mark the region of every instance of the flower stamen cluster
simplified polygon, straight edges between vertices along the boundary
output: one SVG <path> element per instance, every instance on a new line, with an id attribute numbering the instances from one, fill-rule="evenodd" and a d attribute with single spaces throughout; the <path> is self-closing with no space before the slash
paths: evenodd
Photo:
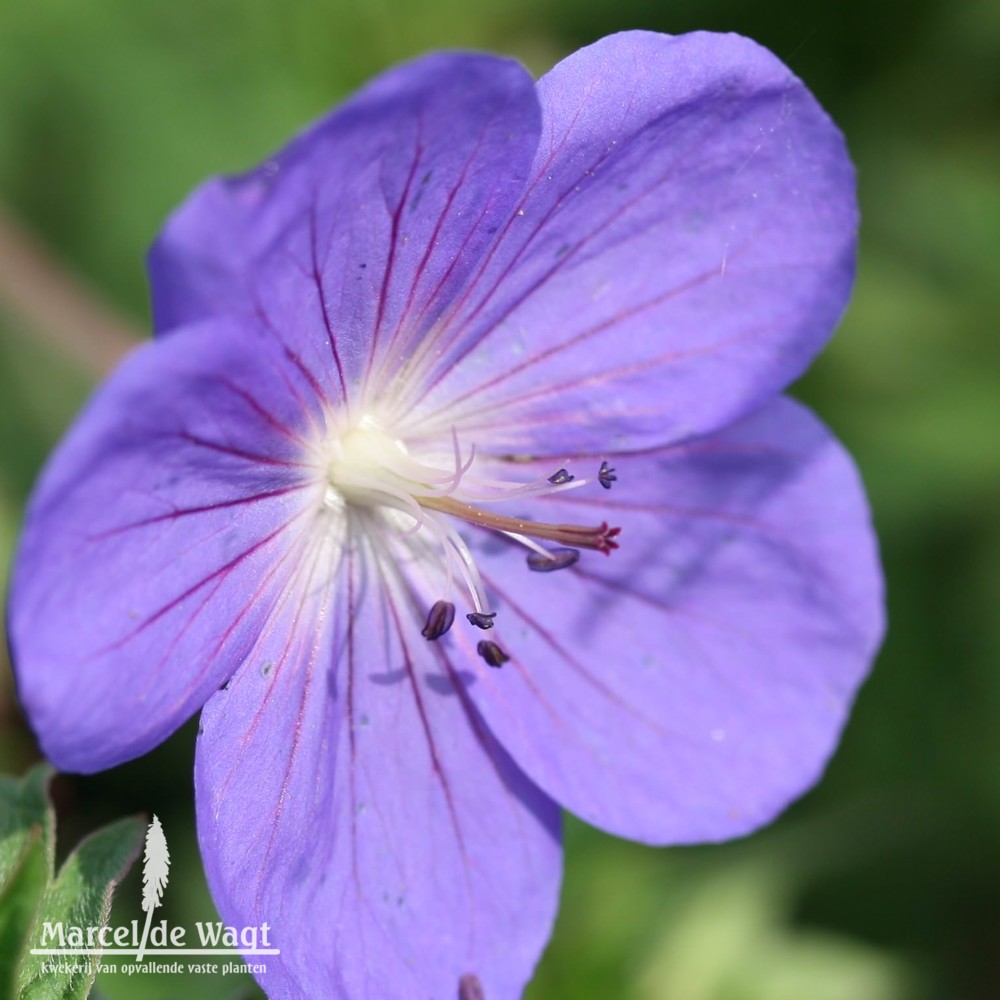
<path id="1" fill-rule="evenodd" d="M 450 630 L 456 613 L 450 595 L 456 578 L 463 581 L 472 609 L 466 616 L 470 624 L 484 630 L 493 628 L 495 616 L 472 552 L 451 518 L 501 534 L 528 549 L 527 568 L 539 573 L 568 568 L 578 562 L 581 548 L 608 554 L 617 549 L 620 530 L 604 521 L 595 526 L 547 522 L 485 510 L 483 505 L 540 497 L 585 486 L 595 480 L 575 476 L 562 466 L 550 475 L 525 482 L 503 479 L 477 470 L 477 449 L 472 443 L 465 458 L 456 430 L 452 430 L 451 449 L 410 449 L 403 435 L 370 412 L 324 444 L 321 467 L 326 479 L 326 508 L 342 513 L 346 507 L 384 512 L 383 520 L 400 538 L 424 534 L 440 549 L 445 596 L 431 606 L 421 634 L 434 641 Z M 496 643 L 479 643 L 479 654 L 492 666 L 500 666 L 508 658 Z M 594 479 L 607 490 L 616 477 L 605 460 Z M 559 543 L 558 548 L 547 549 L 538 540 Z M 399 519 L 400 512 L 412 520 Z"/>

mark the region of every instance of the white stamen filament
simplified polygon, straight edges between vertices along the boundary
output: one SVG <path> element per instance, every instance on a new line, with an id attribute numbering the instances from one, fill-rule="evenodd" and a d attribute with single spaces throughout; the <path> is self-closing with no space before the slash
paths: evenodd
<path id="1" fill-rule="evenodd" d="M 454 577 L 452 570 L 453 560 L 457 556 L 459 570 L 469 591 L 475 612 L 488 613 L 489 604 L 478 568 L 468 546 L 457 532 L 437 517 L 429 515 L 425 523 L 436 536 L 441 544 L 445 554 L 448 575 L 449 589 Z"/>
<path id="2" fill-rule="evenodd" d="M 508 537 L 534 552 L 546 558 L 550 556 L 550 552 L 538 543 L 526 536 L 515 532 L 504 532 Z"/>
<path id="3" fill-rule="evenodd" d="M 484 511 L 479 505 L 552 494 L 589 484 L 590 478 L 566 478 L 570 474 L 562 468 L 526 483 L 473 474 L 478 454 L 474 443 L 464 461 L 457 432 L 452 428 L 450 448 L 413 456 L 401 436 L 384 426 L 371 413 L 322 444 L 321 461 L 327 483 L 327 505 L 332 511 L 348 505 L 372 509 L 388 508 L 413 519 L 412 525 L 397 520 L 396 516 L 371 522 L 390 525 L 400 539 L 425 532 L 441 551 L 446 601 L 457 578 L 463 581 L 476 614 L 492 614 L 483 581 L 468 545 L 450 521 L 452 517 L 506 536 L 540 556 L 548 557 L 550 552 L 533 539 L 541 539 L 576 548 L 588 548 L 607 553 L 616 547 L 617 528 L 545 523 Z"/>

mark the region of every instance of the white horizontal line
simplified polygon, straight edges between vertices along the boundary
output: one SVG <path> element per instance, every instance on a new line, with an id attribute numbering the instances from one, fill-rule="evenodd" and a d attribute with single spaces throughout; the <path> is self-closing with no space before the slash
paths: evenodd
<path id="1" fill-rule="evenodd" d="M 231 949 L 198 949 L 146 948 L 143 953 L 144 957 L 156 957 L 162 955 L 223 955 L 238 958 L 249 955 L 280 955 L 280 949 L 254 949 L 242 951 L 235 951 Z M 29 950 L 32 955 L 84 955 L 97 956 L 113 954 L 118 955 L 137 955 L 139 949 L 133 948 L 76 949 L 40 949 L 34 948 Z"/>

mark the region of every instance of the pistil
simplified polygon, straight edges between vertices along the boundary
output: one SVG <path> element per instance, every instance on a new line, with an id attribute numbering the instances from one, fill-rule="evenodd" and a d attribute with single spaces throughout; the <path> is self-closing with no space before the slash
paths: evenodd
<path id="1" fill-rule="evenodd" d="M 617 527 L 610 527 L 606 521 L 597 526 L 568 525 L 534 521 L 497 514 L 457 501 L 450 497 L 434 496 L 415 496 L 415 500 L 420 506 L 453 516 L 470 523 L 510 535 L 523 535 L 560 543 L 571 548 L 596 550 L 607 555 L 620 546 L 615 540 L 621 529 Z"/>
<path id="2" fill-rule="evenodd" d="M 456 615 L 451 591 L 456 580 L 462 580 L 473 608 L 465 617 L 475 628 L 493 630 L 496 613 L 490 608 L 488 596 L 470 547 L 452 522 L 452 518 L 501 534 L 527 549 L 527 569 L 545 573 L 571 567 L 578 561 L 582 548 L 609 554 L 618 547 L 619 528 L 604 522 L 594 525 L 552 523 L 494 513 L 484 507 L 502 501 L 523 503 L 531 499 L 582 487 L 595 481 L 591 477 L 579 478 L 564 468 L 528 482 L 515 482 L 473 472 L 477 457 L 474 444 L 464 459 L 457 433 L 452 430 L 451 448 L 433 452 L 412 454 L 403 437 L 390 431 L 374 414 L 368 414 L 328 442 L 323 463 L 327 478 L 326 506 L 332 513 L 351 505 L 394 513 L 383 520 L 403 536 L 421 535 L 437 542 L 442 552 L 442 598 L 431 606 L 421 634 L 430 641 L 438 640 L 451 629 Z M 499 667 L 510 658 L 495 641 L 483 639 L 476 650 L 491 667 Z M 602 461 L 595 480 L 607 490 L 617 477 L 607 461 Z M 556 544 L 552 547 L 540 545 L 539 541 Z M 497 466 L 487 467 L 495 474 Z"/>

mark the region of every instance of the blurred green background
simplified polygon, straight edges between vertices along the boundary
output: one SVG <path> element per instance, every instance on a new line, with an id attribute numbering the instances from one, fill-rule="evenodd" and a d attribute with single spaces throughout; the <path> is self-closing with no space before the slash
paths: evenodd
<path id="1" fill-rule="evenodd" d="M 845 131 L 859 169 L 864 222 L 859 280 L 852 309 L 832 345 L 798 388 L 854 452 L 870 489 L 889 582 L 890 636 L 823 784 L 769 829 L 740 843 L 698 849 L 653 850 L 614 840 L 569 821 L 564 901 L 555 936 L 528 994 L 529 1000 L 994 1000 L 1000 996 L 1000 395 L 1000 6 L 995 0 L 855 0 L 804 5 L 800 0 L 591 0 L 339 0 L 0 0 L 0 514 L 0 554 L 6 567 L 25 498 L 40 464 L 89 391 L 109 349 L 99 330 L 148 328 L 143 255 L 166 213 L 205 175 L 249 167 L 361 82 L 395 61 L 433 48 L 466 47 L 514 54 L 538 74 L 571 50 L 613 30 L 641 27 L 677 33 L 698 28 L 740 31 L 769 46 L 804 78 Z M 163 913 L 173 924 L 208 919 L 212 911 L 197 861 L 191 804 L 192 732 L 190 726 L 154 754 L 103 776 L 57 779 L 62 850 L 100 823 L 130 812 L 157 811 L 167 832 L 175 861 Z M 174 978 L 99 979 L 99 993 L 109 998 L 211 998 L 255 995 L 250 983 Z M 19 774 L 37 754 L 13 698 L 8 663 L 0 663 L 0 770 Z M 51 268 L 32 241 L 38 241 L 109 310 L 58 301 Z M 132 919 L 139 894 L 134 872 L 116 904 L 115 923 Z"/>

